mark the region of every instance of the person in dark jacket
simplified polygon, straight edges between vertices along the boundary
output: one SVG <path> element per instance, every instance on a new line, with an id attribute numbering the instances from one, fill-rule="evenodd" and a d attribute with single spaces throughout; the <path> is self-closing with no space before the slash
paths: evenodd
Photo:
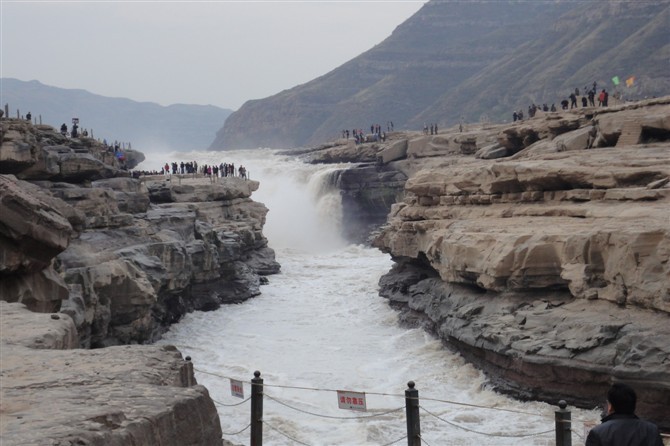
<path id="1" fill-rule="evenodd" d="M 602 419 L 602 423 L 590 430 L 585 443 L 586 446 L 664 446 L 657 426 L 650 422 L 640 419 L 635 415 L 636 399 L 636 393 L 630 386 L 620 383 L 614 383 L 607 393 L 607 415 Z"/>

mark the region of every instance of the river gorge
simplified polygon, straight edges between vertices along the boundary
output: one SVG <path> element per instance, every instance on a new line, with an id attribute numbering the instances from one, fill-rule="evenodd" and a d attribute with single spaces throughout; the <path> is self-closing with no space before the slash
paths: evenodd
<path id="1" fill-rule="evenodd" d="M 147 154 L 126 152 L 127 167 L 153 169 L 180 159 L 206 164 L 229 162 L 245 166 L 251 179 L 175 175 L 132 177 L 122 168 L 115 153 L 91 139 L 65 139 L 49 127 L 4 119 L 0 160 L 2 341 L 3 443 L 34 444 L 87 441 L 91 444 L 198 444 L 245 443 L 248 410 L 229 394 L 229 378 L 247 383 L 257 369 L 266 381 L 266 431 L 273 444 L 392 444 L 404 435 L 402 394 L 411 379 L 422 396 L 422 436 L 428 444 L 552 444 L 553 413 L 560 398 L 574 409 L 573 441 L 580 441 L 584 425 L 597 421 L 605 391 L 612 381 L 629 382 L 639 392 L 638 412 L 668 430 L 670 263 L 670 155 L 670 99 L 662 98 L 604 109 L 544 114 L 513 124 L 478 124 L 441 130 L 438 135 L 393 131 L 387 140 L 358 144 L 342 139 L 318 147 L 282 152 L 268 150 Z M 367 419 L 337 408 L 335 390 L 367 392 Z M 184 356 L 193 358 L 195 377 Z"/>
<path id="2" fill-rule="evenodd" d="M 447 422 L 422 412 L 422 437 L 427 444 L 456 445 L 550 445 L 554 442 L 553 417 L 557 407 L 545 403 L 519 402 L 493 391 L 487 378 L 459 355 L 444 348 L 440 340 L 421 329 L 401 326 L 399 315 L 379 293 L 379 279 L 393 266 L 390 257 L 374 248 L 348 243 L 340 237 L 341 197 L 331 180 L 335 170 L 349 165 L 309 165 L 272 151 L 227 151 L 223 153 L 200 152 L 171 154 L 169 159 L 198 161 L 198 165 L 234 161 L 247 167 L 260 186 L 254 197 L 270 208 L 264 230 L 282 268 L 281 273 L 270 277 L 257 298 L 212 312 L 192 312 L 167 332 L 159 343 L 173 344 L 193 359 L 198 381 L 207 387 L 218 406 L 223 432 L 237 432 L 249 423 L 249 403 L 234 407 L 223 406 L 242 402 L 231 396 L 229 378 L 244 381 L 246 398 L 251 390 L 248 384 L 255 370 L 261 371 L 265 386 L 264 419 L 278 431 L 265 427 L 264 440 L 274 445 L 384 445 L 406 436 L 404 398 L 407 382 L 413 379 L 423 398 L 422 406 Z M 367 392 L 367 414 L 338 409 L 335 388 Z M 574 431 L 583 436 L 583 422 L 597 422 L 601 410 L 576 410 Z M 226 438 L 237 444 L 247 444 L 249 430 Z M 440 401 L 449 401 L 482 407 L 454 405 Z M 403 410 L 383 414 L 398 407 Z"/>

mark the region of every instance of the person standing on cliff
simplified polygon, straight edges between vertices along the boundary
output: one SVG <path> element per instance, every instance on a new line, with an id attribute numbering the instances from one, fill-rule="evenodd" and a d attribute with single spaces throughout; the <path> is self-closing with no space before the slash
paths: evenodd
<path id="1" fill-rule="evenodd" d="M 579 107 L 577 105 L 577 96 L 573 93 L 571 93 L 569 97 L 570 99 L 570 109 Z"/>
<path id="2" fill-rule="evenodd" d="M 594 90 L 590 90 L 588 93 L 588 97 L 589 103 L 591 107 L 595 107 L 595 95 L 596 91 Z"/>
<path id="3" fill-rule="evenodd" d="M 636 402 L 637 398 L 635 392 L 630 386 L 620 383 L 615 383 L 610 388 L 607 394 L 607 415 L 602 419 L 602 423 L 590 430 L 587 436 L 585 446 L 664 446 L 658 427 L 654 424 L 648 421 L 640 419 L 635 415 Z"/>

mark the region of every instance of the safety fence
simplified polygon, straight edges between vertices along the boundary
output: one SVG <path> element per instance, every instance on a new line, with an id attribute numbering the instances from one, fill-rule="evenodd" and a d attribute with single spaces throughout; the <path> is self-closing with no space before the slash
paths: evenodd
<path id="1" fill-rule="evenodd" d="M 508 441 L 533 437 L 541 438 L 554 437 L 556 446 L 572 446 L 573 433 L 583 443 L 586 433 L 573 428 L 573 421 L 585 425 L 584 429 L 593 424 L 593 420 L 573 420 L 571 412 L 564 401 L 560 401 L 552 417 L 548 414 L 544 414 L 507 408 L 493 407 L 434 398 L 419 398 L 419 392 L 412 381 L 408 382 L 408 387 L 403 394 L 394 394 L 371 392 L 354 392 L 330 389 L 270 384 L 266 384 L 258 371 L 254 372 L 254 376 L 250 381 L 251 395 L 245 399 L 241 380 L 201 369 L 194 369 L 189 357 L 186 357 L 189 370 L 230 381 L 231 395 L 242 399 L 239 403 L 227 404 L 214 400 L 215 405 L 222 407 L 237 407 L 250 403 L 250 421 L 246 426 L 235 432 L 224 432 L 224 437 L 232 437 L 250 430 L 250 446 L 263 446 L 263 429 L 267 428 L 297 445 L 312 446 L 282 430 L 263 416 L 264 401 L 270 402 L 300 413 L 327 419 L 369 421 L 392 414 L 404 411 L 406 419 L 406 435 L 379 445 L 388 446 L 405 443 L 409 446 L 432 445 L 421 435 L 421 415 L 438 421 L 453 428 L 466 431 L 476 436 L 488 437 L 493 442 L 496 438 Z M 494 432 L 470 428 L 449 420 L 437 410 L 429 409 L 421 403 L 425 401 L 454 405 L 462 407 L 506 412 L 524 416 L 541 417 L 540 423 L 546 423 L 547 428 L 537 432 L 518 434 L 514 433 Z M 348 409 L 362 414 L 353 416 L 333 416 L 304 409 L 298 404 L 286 402 L 272 393 L 272 389 L 293 389 L 317 392 L 336 392 L 341 409 Z M 366 395 L 374 395 L 404 399 L 404 405 L 394 408 L 369 410 L 366 406 Z M 551 444 L 548 439 L 545 444 Z"/>

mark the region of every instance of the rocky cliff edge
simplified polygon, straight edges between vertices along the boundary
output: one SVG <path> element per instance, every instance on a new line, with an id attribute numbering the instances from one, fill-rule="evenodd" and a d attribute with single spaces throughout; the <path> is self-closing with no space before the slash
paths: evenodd
<path id="1" fill-rule="evenodd" d="M 670 430 L 670 259 L 670 97 L 605 108 L 582 108 L 554 113 L 539 112 L 534 118 L 507 124 L 480 124 L 441 130 L 437 134 L 395 133 L 385 142 L 355 146 L 344 141 L 309 153 L 312 163 L 358 156 L 358 169 L 375 165 L 378 171 L 394 171 L 408 175 L 401 200 L 391 206 L 388 221 L 373 243 L 396 261 L 392 270 L 380 280 L 381 293 L 401 310 L 404 322 L 422 325 L 483 370 L 497 389 L 524 399 L 539 399 L 555 403 L 560 399 L 587 408 L 599 407 L 611 381 L 628 381 L 639 393 L 639 414 Z"/>
<path id="2" fill-rule="evenodd" d="M 171 445 L 222 444 L 218 415 L 204 387 L 184 388 L 183 359 L 174 348 L 120 345 L 150 343 L 188 311 L 214 309 L 226 302 L 238 302 L 259 294 L 259 286 L 280 269 L 262 233 L 267 209 L 249 198 L 259 183 L 235 178 L 213 180 L 189 176 L 133 178 L 127 171 L 143 158 L 139 152 L 125 151 L 121 153 L 90 138 L 68 138 L 48 126 L 35 126 L 26 120 L 2 119 L 2 145 L 0 149 L 0 297 L 2 321 L 2 444 L 158 444 Z"/>
<path id="3" fill-rule="evenodd" d="M 206 389 L 195 382 L 193 370 L 173 346 L 121 346 L 92 350 L 78 349 L 78 339 L 74 322 L 67 314 L 59 313 L 48 314 L 31 312 L 23 304 L 0 301 L 0 329 L 2 333 L 2 408 L 0 412 L 0 436 L 3 445 L 74 445 L 125 446 L 130 444 L 178 446 L 191 445 L 224 445 L 217 410 Z"/>

